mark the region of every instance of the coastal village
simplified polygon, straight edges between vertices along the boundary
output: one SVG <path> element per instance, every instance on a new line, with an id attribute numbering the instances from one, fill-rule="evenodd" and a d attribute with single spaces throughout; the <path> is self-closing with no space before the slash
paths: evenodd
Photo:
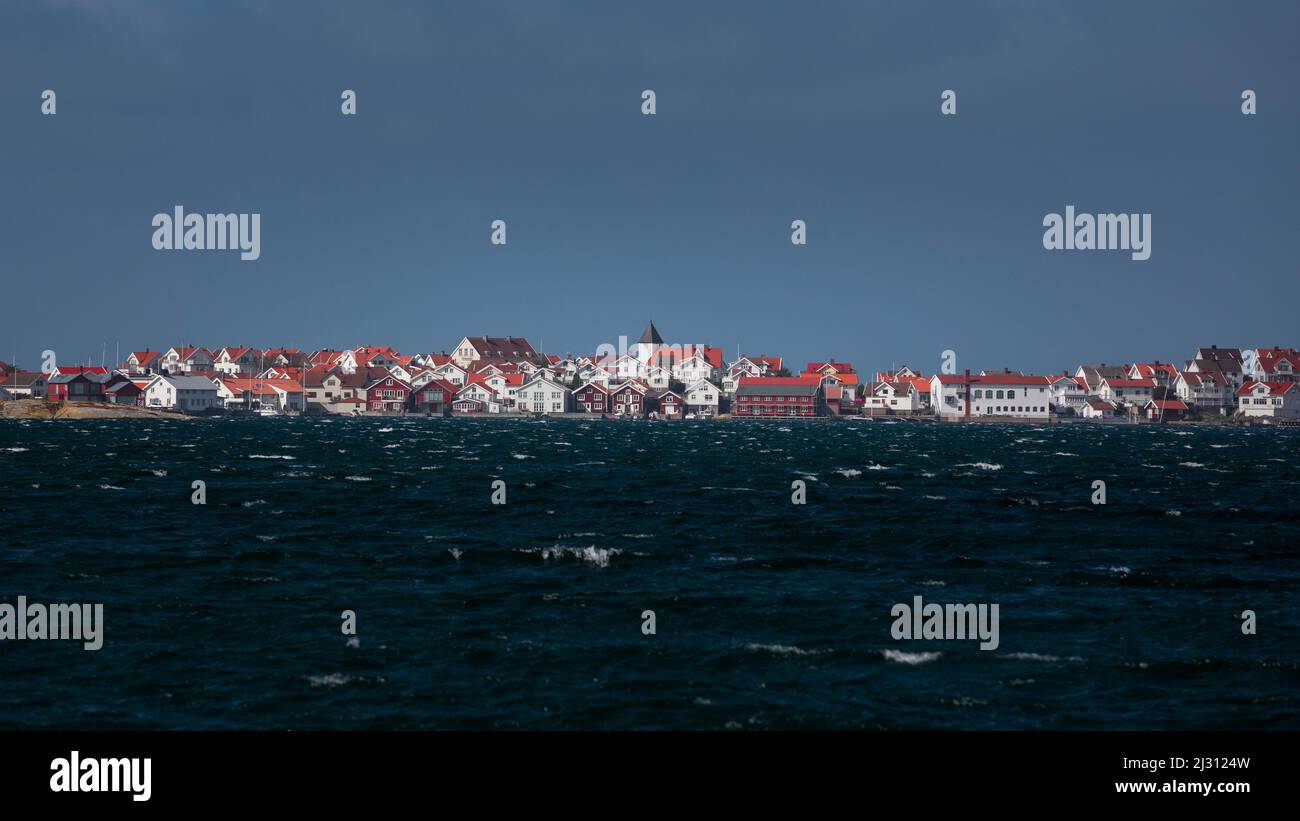
<path id="1" fill-rule="evenodd" d="M 53 364 L 35 372 L 0 361 L 0 400 L 44 399 L 49 402 L 128 405 L 189 415 L 506 416 L 534 415 L 653 419 L 887 417 L 949 421 L 1084 421 L 1164 422 L 1222 420 L 1291 424 L 1300 420 L 1300 355 L 1295 348 L 1201 348 L 1181 364 L 1160 361 L 1086 364 L 1050 376 L 1005 369 L 928 374 L 905 365 L 890 370 L 860 373 L 851 363 L 830 359 L 793 368 L 778 356 L 738 354 L 728 361 L 722 348 L 705 345 L 666 345 L 652 321 L 633 345 L 607 346 L 590 355 L 540 353 L 522 336 L 466 336 L 449 352 L 404 354 L 386 345 L 305 351 L 291 348 L 203 347 L 188 345 L 131 352 L 118 366 Z"/>

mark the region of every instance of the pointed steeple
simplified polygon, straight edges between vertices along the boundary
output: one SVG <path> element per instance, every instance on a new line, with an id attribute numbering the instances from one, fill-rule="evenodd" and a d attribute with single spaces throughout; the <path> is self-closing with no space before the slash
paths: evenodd
<path id="1" fill-rule="evenodd" d="M 644 343 L 659 344 L 663 344 L 663 340 L 652 321 L 651 321 L 643 332 L 638 341 L 639 344 Z"/>

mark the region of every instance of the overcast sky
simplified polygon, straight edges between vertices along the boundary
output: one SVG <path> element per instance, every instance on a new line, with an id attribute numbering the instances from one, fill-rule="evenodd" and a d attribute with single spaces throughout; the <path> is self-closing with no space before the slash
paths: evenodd
<path id="1" fill-rule="evenodd" d="M 388 343 L 407 353 L 449 349 L 464 335 L 521 335 L 550 352 L 587 352 L 655 322 L 668 343 L 704 343 L 803 362 L 835 356 L 865 369 L 906 362 L 930 374 L 944 349 L 956 350 L 958 367 L 1058 371 L 1083 362 L 1186 359 L 1198 345 L 1300 345 L 1300 278 L 1297 263 L 1300 19 L 1296 2 L 747 2 L 199 3 L 191 2 L 5 2 L 0 18 L 0 358 L 35 368 L 46 348 L 66 363 L 126 350 L 182 344 L 320 347 Z M 261 259 L 242 262 L 236 252 L 153 250 L 151 218 L 179 204 L 192 211 L 261 213 Z M 1138 262 L 1122 251 L 1045 251 L 1042 219 L 1073 204 L 1080 212 L 1150 212 L 1152 257 Z M 489 244 L 492 220 L 507 220 L 508 245 Z M 341 90 L 357 90 L 358 115 L 340 114 Z M 808 245 L 790 244 L 791 220 L 807 221 Z M 1241 115 L 1242 89 L 1258 92 L 1258 115 Z M 940 115 L 942 90 L 957 91 L 957 116 Z M 41 115 L 41 90 L 57 91 L 57 115 Z M 657 92 L 657 115 L 641 115 L 641 90 Z"/>

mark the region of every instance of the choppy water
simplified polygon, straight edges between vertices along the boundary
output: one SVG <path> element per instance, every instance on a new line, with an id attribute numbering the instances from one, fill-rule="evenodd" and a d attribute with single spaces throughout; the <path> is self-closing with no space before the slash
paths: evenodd
<path id="1" fill-rule="evenodd" d="M 1300 726 L 1300 560 L 1297 545 L 1300 431 L 1107 426 L 960 426 L 754 422 L 657 423 L 351 419 L 253 419 L 198 421 L 0 421 L 0 601 L 104 602 L 107 638 L 97 653 L 68 642 L 0 641 L 0 728 L 1251 728 Z M 933 603 L 999 603 L 1000 647 L 982 652 L 974 642 L 892 640 L 890 608 L 917 595 Z M 344 609 L 358 613 L 356 641 L 339 632 Z M 1239 613 L 1256 611 L 1258 635 L 1242 635 Z M 807 505 L 791 504 L 791 481 L 807 482 Z M 191 505 L 193 480 L 207 482 L 207 505 Z M 507 505 L 490 504 L 494 479 L 506 481 Z M 1107 505 L 1091 505 L 1094 479 L 1107 482 Z M 657 634 L 641 633 L 643 610 L 655 610 Z"/>

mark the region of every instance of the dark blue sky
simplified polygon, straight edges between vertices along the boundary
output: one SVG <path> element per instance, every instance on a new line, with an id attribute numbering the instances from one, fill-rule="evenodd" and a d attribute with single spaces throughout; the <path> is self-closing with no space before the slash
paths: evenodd
<path id="1" fill-rule="evenodd" d="M 959 367 L 1056 371 L 1085 361 L 1183 360 L 1199 345 L 1300 345 L 1296 191 L 1300 126 L 1300 12 L 1295 2 L 608 3 L 106 3 L 8 2 L 0 10 L 0 358 L 35 367 L 47 347 L 64 363 L 108 351 L 184 343 L 328 346 L 391 344 L 406 352 L 448 349 L 465 334 L 523 335 L 552 352 L 586 352 L 655 321 L 668 342 L 698 342 L 787 357 L 793 364 L 833 356 L 867 368 L 905 361 L 932 373 L 944 348 L 957 351 Z M 153 251 L 150 218 L 179 204 L 195 210 L 262 214 L 262 259 L 243 263 L 235 253 Z M 1070 205 L 1087 212 L 1151 212 L 1153 257 L 1137 263 L 1127 253 L 1044 251 L 1042 217 Z M 509 245 L 489 244 L 489 223 L 508 220 Z M 359 92 L 358 116 L 339 114 L 342 89 Z M 789 223 L 807 220 L 809 245 L 791 246 Z M 944 88 L 958 92 L 957 117 L 939 115 Z M 58 92 L 58 115 L 40 115 L 40 92 Z M 1240 114 L 1242 89 L 1259 93 L 1257 116 Z M 658 92 L 657 116 L 640 115 L 643 88 Z"/>

